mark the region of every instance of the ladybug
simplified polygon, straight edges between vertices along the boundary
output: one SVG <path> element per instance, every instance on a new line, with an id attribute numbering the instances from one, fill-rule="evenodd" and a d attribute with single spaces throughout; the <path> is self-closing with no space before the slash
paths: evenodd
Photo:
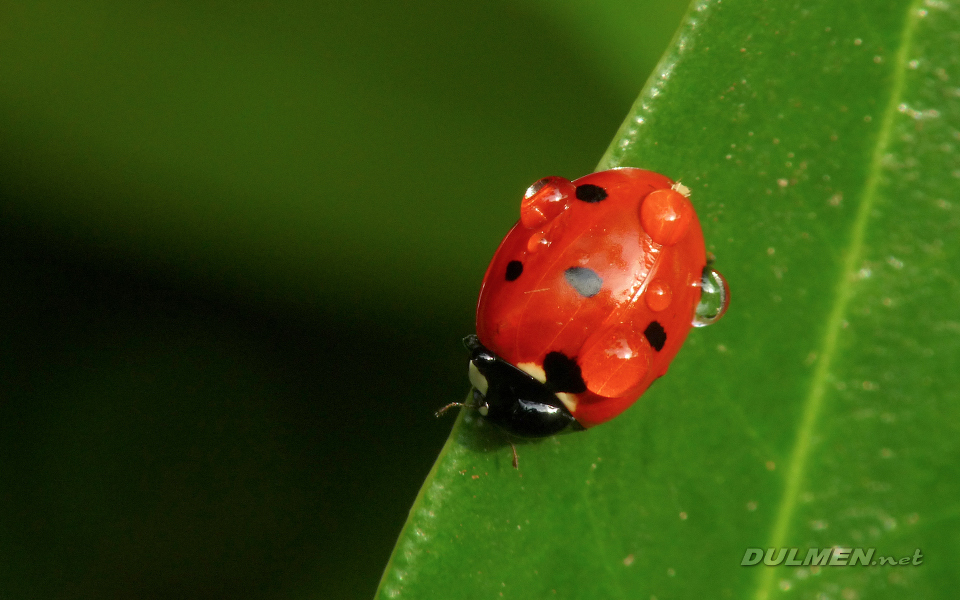
<path id="1" fill-rule="evenodd" d="M 545 177 L 528 188 L 521 201 L 519 221 L 503 239 L 485 274 L 477 307 L 477 332 L 463 341 L 470 353 L 469 378 L 473 387 L 472 402 L 449 405 L 475 408 L 479 414 L 511 435 L 524 438 L 540 438 L 564 432 L 582 430 L 611 420 L 632 405 L 656 379 L 664 375 L 692 327 L 710 324 L 723 316 L 730 293 L 721 275 L 709 267 L 701 228 L 686 187 L 658 173 L 636 168 L 620 168 L 589 174 L 572 182 L 560 177 Z"/>

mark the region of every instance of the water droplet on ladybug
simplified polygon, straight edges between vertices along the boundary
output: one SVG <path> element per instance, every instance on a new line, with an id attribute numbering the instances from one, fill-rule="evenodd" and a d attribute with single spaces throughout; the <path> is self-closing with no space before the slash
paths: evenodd
<path id="1" fill-rule="evenodd" d="M 621 326 L 599 332 L 590 337 L 584 345 L 579 361 L 587 388 L 592 392 L 605 397 L 616 397 L 624 394 L 639 384 L 649 369 L 651 354 L 650 348 L 643 338 L 634 328 Z"/>
<path id="2" fill-rule="evenodd" d="M 536 182 L 527 189 L 521 202 L 520 219 L 524 227 L 528 229 L 538 229 L 561 213 L 567 206 L 570 199 L 574 197 L 576 189 L 572 182 L 561 177 L 546 177 Z"/>
<path id="3" fill-rule="evenodd" d="M 685 236 L 694 217 L 694 210 L 688 198 L 678 191 L 671 189 L 660 189 L 652 192 L 645 197 L 640 207 L 640 215 L 641 225 L 646 233 L 652 238 L 655 243 L 667 246 L 676 244 Z"/>
<path id="4" fill-rule="evenodd" d="M 712 324 L 721 318 L 729 305 L 730 294 L 728 284 L 721 274 L 709 266 L 704 268 L 700 285 L 701 289 L 701 298 L 695 312 L 693 327 L 702 327 Z"/>
<path id="5" fill-rule="evenodd" d="M 540 249 L 548 247 L 550 243 L 546 237 L 545 232 L 536 232 L 527 240 L 527 251 L 531 253 L 535 252 Z"/>
<path id="6" fill-rule="evenodd" d="M 659 312 L 664 310 L 669 307 L 672 299 L 672 291 L 668 284 L 658 280 L 649 285 L 644 295 L 647 304 L 650 309 L 655 312 Z"/>

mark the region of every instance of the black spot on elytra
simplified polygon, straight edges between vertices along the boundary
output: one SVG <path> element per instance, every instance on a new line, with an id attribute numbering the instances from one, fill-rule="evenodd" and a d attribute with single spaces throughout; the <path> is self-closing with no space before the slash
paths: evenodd
<path id="1" fill-rule="evenodd" d="M 644 335 L 653 348 L 658 352 L 661 351 L 665 344 L 667 337 L 666 333 L 661 324 L 656 321 L 652 321 L 644 331 Z"/>
<path id="2" fill-rule="evenodd" d="M 589 203 L 596 203 L 606 199 L 608 195 L 605 189 L 599 186 L 588 184 L 584 184 L 576 187 L 575 196 L 580 200 Z"/>
<path id="3" fill-rule="evenodd" d="M 596 272 L 591 269 L 584 267 L 572 267 L 567 269 L 564 274 L 567 283 L 577 291 L 581 295 L 588 298 L 594 296 L 600 291 L 602 284 L 602 280 Z"/>
<path id="4" fill-rule="evenodd" d="M 522 262 L 515 260 L 509 262 L 507 266 L 506 271 L 505 277 L 507 281 L 513 281 L 517 279 L 522 274 L 523 270 L 523 266 Z"/>
<path id="5" fill-rule="evenodd" d="M 586 391 L 586 385 L 583 379 L 581 369 L 574 359 L 560 352 L 551 352 L 546 355 L 543 365 L 546 378 L 546 386 L 553 392 L 581 393 Z"/>

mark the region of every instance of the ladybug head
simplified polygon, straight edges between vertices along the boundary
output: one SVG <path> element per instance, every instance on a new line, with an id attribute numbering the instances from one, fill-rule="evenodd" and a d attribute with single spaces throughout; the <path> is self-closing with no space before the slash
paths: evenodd
<path id="1" fill-rule="evenodd" d="M 542 383 L 527 373 L 505 361 L 482 345 L 475 334 L 464 338 L 464 344 L 471 354 L 469 366 L 469 377 L 474 389 L 473 393 L 475 406 L 481 415 L 508 433 L 518 437 L 535 438 L 551 436 L 568 429 L 577 430 L 583 429 L 558 397 Z"/>

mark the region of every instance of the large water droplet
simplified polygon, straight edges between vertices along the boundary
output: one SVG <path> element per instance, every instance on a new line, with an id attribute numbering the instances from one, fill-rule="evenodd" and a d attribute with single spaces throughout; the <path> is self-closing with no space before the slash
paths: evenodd
<path id="1" fill-rule="evenodd" d="M 720 273 L 709 266 L 703 269 L 701 284 L 701 298 L 695 312 L 693 326 L 702 327 L 712 324 L 721 318 L 729 305 L 730 292 L 726 281 Z"/>
<path id="2" fill-rule="evenodd" d="M 694 217 L 694 210 L 688 198 L 674 189 L 662 189 L 653 191 L 644 198 L 640 207 L 640 218 L 642 227 L 655 243 L 668 246 L 676 244 L 685 236 Z"/>

